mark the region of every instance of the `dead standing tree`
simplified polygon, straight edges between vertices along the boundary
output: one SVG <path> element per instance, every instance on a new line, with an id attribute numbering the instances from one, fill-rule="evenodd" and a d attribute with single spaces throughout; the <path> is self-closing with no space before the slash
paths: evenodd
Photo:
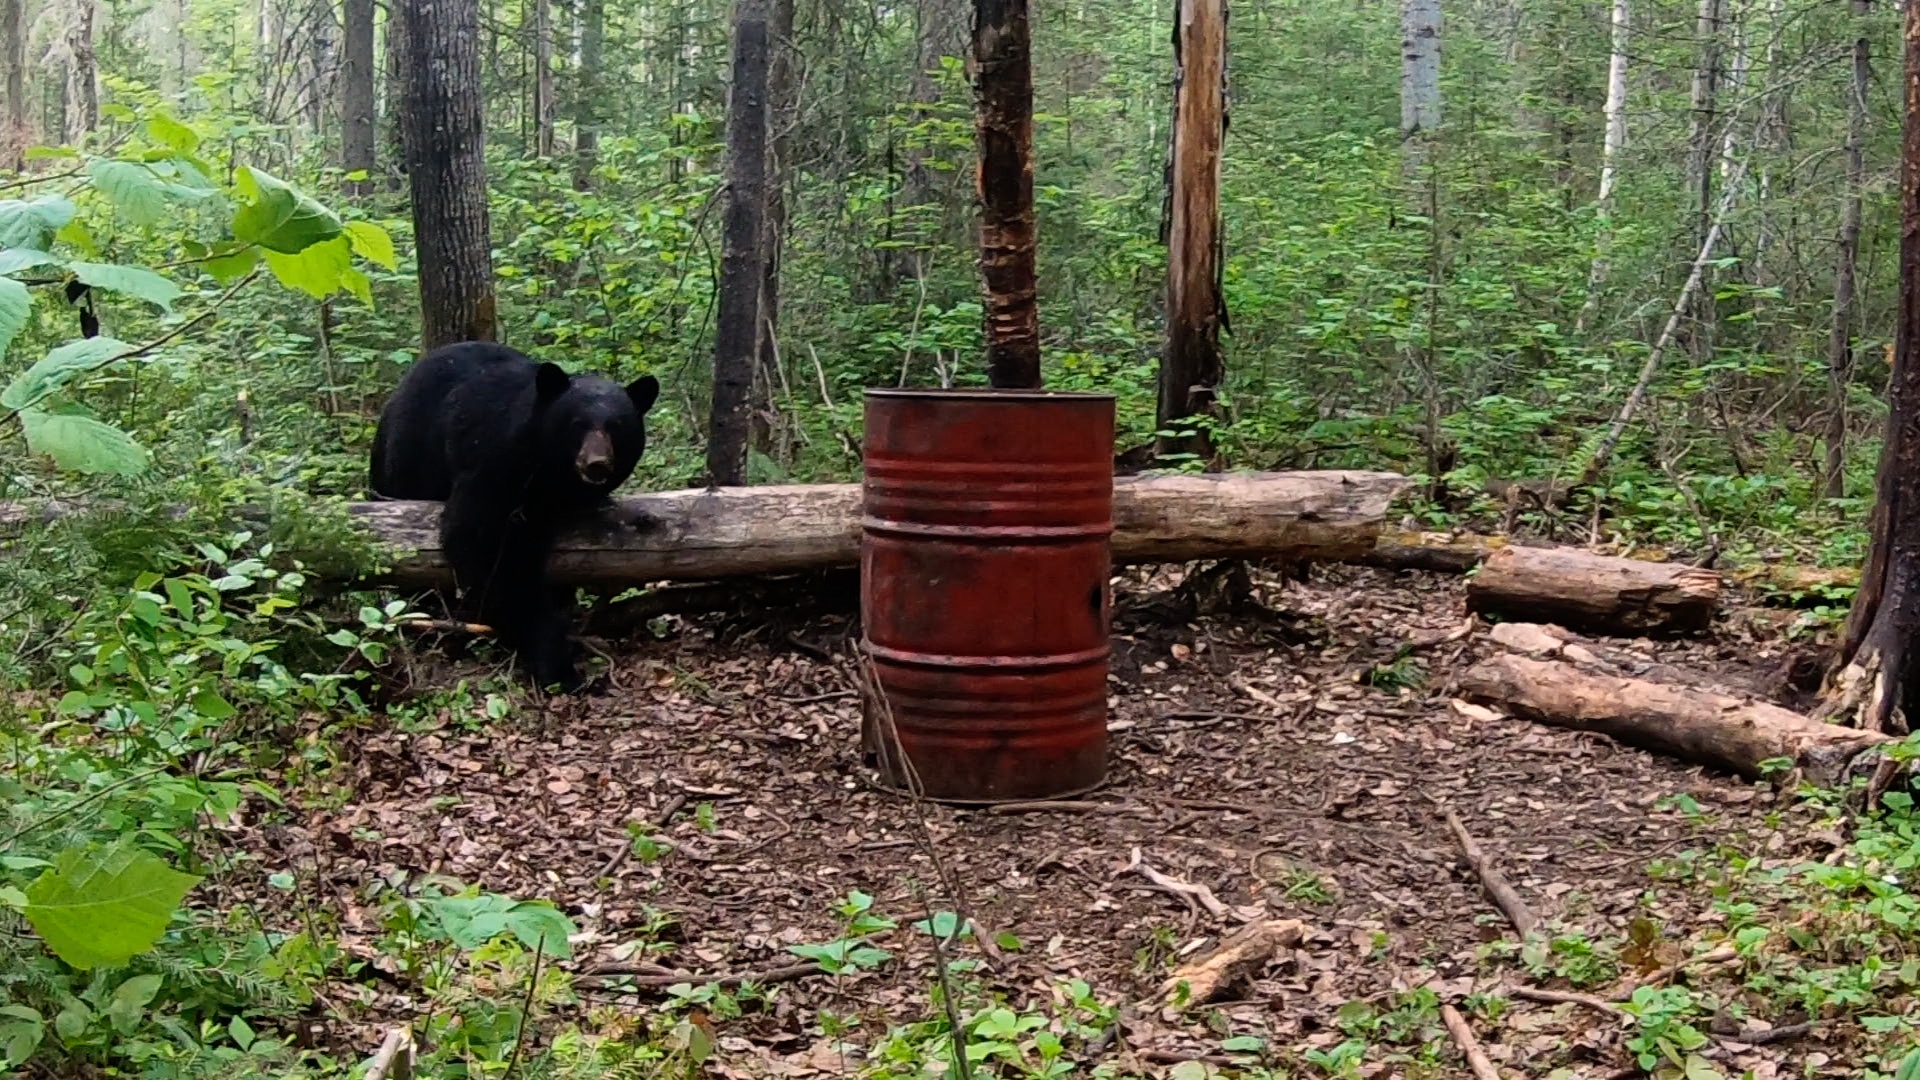
<path id="1" fill-rule="evenodd" d="M 1033 102 L 1030 23 L 1027 0 L 975 0 L 973 45 L 976 64 L 977 189 L 981 205 L 980 261 L 985 293 L 985 333 L 989 384 L 994 388 L 1037 388 L 1041 385 L 1032 150 Z"/>
<path id="2" fill-rule="evenodd" d="M 1901 201 L 1900 286 L 1893 369 L 1889 381 L 1889 413 L 1881 455 L 1869 555 L 1828 686 L 1822 718 L 1847 719 L 1868 730 L 1900 734 L 1911 730 L 1920 701 L 1920 664 L 1914 663 L 1920 646 L 1920 355 L 1920 197 L 1920 5 L 1909 3 L 1904 11 L 1905 107 Z"/>
<path id="3" fill-rule="evenodd" d="M 723 253 L 719 286 L 707 465 L 710 482 L 718 486 L 744 484 L 750 425 L 749 404 L 761 332 L 761 306 L 765 266 L 769 72 L 771 45 L 769 0 L 738 0 L 734 27 L 733 72 L 727 128 L 726 185 L 728 196 L 723 227 Z"/>
<path id="4" fill-rule="evenodd" d="M 401 0 L 399 7 L 405 54 L 401 83 L 401 125 L 417 243 L 424 344 L 427 349 L 458 341 L 497 340 L 496 304 L 491 265 L 479 56 L 479 0 Z"/>
<path id="5" fill-rule="evenodd" d="M 1229 326 L 1222 279 L 1224 261 L 1219 193 L 1227 122 L 1227 0 L 1179 0 L 1174 33 L 1174 106 L 1162 240 L 1168 246 L 1166 350 L 1159 370 L 1157 426 L 1161 432 L 1176 431 L 1158 438 L 1158 455 L 1191 454 L 1204 461 L 1212 457 L 1210 431 L 1189 419 L 1211 416 L 1224 371 L 1219 334 Z"/>

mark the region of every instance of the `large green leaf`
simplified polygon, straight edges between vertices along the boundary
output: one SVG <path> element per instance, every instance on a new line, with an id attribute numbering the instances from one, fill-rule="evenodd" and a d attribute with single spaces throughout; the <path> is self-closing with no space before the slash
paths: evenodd
<path id="1" fill-rule="evenodd" d="M 298 289 L 318 298 L 325 298 L 341 288 L 344 273 L 351 269 L 351 254 L 347 239 L 342 235 L 331 240 L 313 244 L 297 254 L 283 254 L 274 250 L 263 251 L 264 259 L 276 278 L 289 287 Z"/>
<path id="2" fill-rule="evenodd" d="M 55 413 L 29 408 L 19 413 L 30 451 L 51 457 L 59 468 L 75 472 L 132 476 L 142 473 L 148 466 L 148 453 L 123 431 L 90 417 L 71 413 Z"/>
<path id="3" fill-rule="evenodd" d="M 22 913 L 51 950 L 66 963 L 80 970 L 122 964 L 152 947 L 164 933 L 179 903 L 201 878 L 174 870 L 154 855 L 124 842 L 105 849 L 93 844 L 62 851 L 54 866 L 25 889 L 29 903 Z"/>
<path id="4" fill-rule="evenodd" d="M 207 258 L 202 265 L 221 284 L 230 284 L 251 272 L 260 261 L 261 249 L 250 244 L 225 253 Z"/>
<path id="5" fill-rule="evenodd" d="M 167 192 L 161 181 L 145 165 L 109 159 L 96 159 L 89 164 L 88 171 L 93 186 L 105 194 L 118 213 L 134 224 L 147 226 L 159 223 L 166 215 Z"/>
<path id="6" fill-rule="evenodd" d="M 284 254 L 298 254 L 312 245 L 338 237 L 344 231 L 341 222 L 331 211 L 269 174 L 242 166 L 236 174 L 236 183 L 246 202 L 236 211 L 232 224 L 234 236 L 243 242 L 254 243 Z"/>
<path id="7" fill-rule="evenodd" d="M 350 221 L 344 227 L 350 239 L 353 251 L 359 255 L 389 270 L 396 269 L 397 259 L 392 238 L 384 228 L 368 221 Z"/>
<path id="8" fill-rule="evenodd" d="M 31 312 L 31 298 L 26 286 L 9 278 L 0 278 L 0 359 L 4 357 L 13 339 L 28 322 Z"/>
<path id="9" fill-rule="evenodd" d="M 571 921 L 547 900 L 519 901 L 497 894 L 482 894 L 477 896 L 444 897 L 426 901 L 453 943 L 464 950 L 476 949 L 503 933 L 511 933 L 529 949 L 538 949 L 546 956 L 562 959 L 571 958 L 570 937 L 576 929 Z"/>
<path id="10" fill-rule="evenodd" d="M 133 347 L 119 340 L 107 337 L 94 337 L 75 340 L 55 349 L 12 381 L 0 394 L 0 407 L 15 411 L 29 408 L 77 376 L 101 368 L 132 351 Z"/>
<path id="11" fill-rule="evenodd" d="M 38 266 L 59 264 L 62 260 L 46 251 L 30 248 L 9 248 L 0 252 L 0 275 L 7 275 Z"/>
<path id="12" fill-rule="evenodd" d="M 193 154 L 200 144 L 200 136 L 190 128 L 167 114 L 161 113 L 148 120 L 145 125 L 146 133 L 156 141 L 182 154 Z"/>
<path id="13" fill-rule="evenodd" d="M 172 302 L 182 293 L 181 289 L 157 273 L 140 267 L 84 262 L 72 262 L 70 268 L 79 280 L 89 285 L 133 296 L 170 311 Z"/>
<path id="14" fill-rule="evenodd" d="M 75 206 L 70 200 L 58 195 L 44 195 L 32 200 L 0 200 L 0 247 L 47 249 L 54 234 L 75 217 Z"/>

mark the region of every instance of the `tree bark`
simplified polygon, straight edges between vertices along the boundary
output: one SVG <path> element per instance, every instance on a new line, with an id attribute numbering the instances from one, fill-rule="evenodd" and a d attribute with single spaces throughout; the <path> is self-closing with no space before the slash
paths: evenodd
<path id="1" fill-rule="evenodd" d="M 1697 64 L 1692 77 L 1686 182 L 1695 219 L 1693 239 L 1703 245 L 1705 236 L 1715 232 L 1713 181 L 1716 150 L 1715 126 L 1721 68 L 1721 37 L 1724 0 L 1699 0 L 1696 19 Z M 1702 360 L 1712 351 L 1716 310 L 1712 288 L 1695 288 L 1684 311 L 1692 320 L 1685 341 L 1697 361 Z M 1711 277 L 1711 267 L 1695 264 L 1704 285 Z M 1733 184 L 1724 185 L 1731 192 Z"/>
<path id="2" fill-rule="evenodd" d="M 1846 147 L 1846 187 L 1843 195 L 1829 344 L 1829 391 L 1823 491 L 1828 498 L 1841 498 L 1845 492 L 1845 467 L 1849 387 L 1853 370 L 1852 326 L 1856 287 L 1856 270 L 1862 224 L 1862 196 L 1865 180 L 1865 142 L 1870 70 L 1870 40 L 1867 34 L 1867 19 L 1871 12 L 1871 0 L 1853 0 L 1852 9 L 1858 28 L 1853 46 Z"/>
<path id="3" fill-rule="evenodd" d="M 1574 549 L 1507 547 L 1490 553 L 1468 586 L 1468 610 L 1536 622 L 1555 622 L 1573 629 L 1632 634 L 1699 631 L 1709 626 L 1720 597 L 1720 576 L 1712 571 L 1689 566 L 1598 555 Z"/>
<path id="4" fill-rule="evenodd" d="M 707 467 L 710 482 L 719 486 L 744 484 L 749 444 L 749 402 L 762 329 L 760 304 L 764 285 L 767 193 L 768 94 L 770 51 L 770 0 L 737 0 L 733 39 L 732 81 L 728 111 L 726 182 L 728 198 L 723 227 L 723 253 L 718 293 L 711 414 L 708 438 Z"/>
<path id="5" fill-rule="evenodd" d="M 0 99 L 5 99 L 0 104 L 0 171 L 18 171 L 24 165 L 24 150 L 33 141 L 26 98 L 25 61 L 27 29 L 25 14 L 25 0 L 0 0 Z"/>
<path id="6" fill-rule="evenodd" d="M 543 159 L 551 157 L 554 150 L 554 137 L 555 111 L 554 100 L 552 0 L 534 0 L 534 55 L 533 106 L 535 130 L 534 150 L 536 157 Z"/>
<path id="7" fill-rule="evenodd" d="M 618 587 L 662 580 L 703 580 L 856 566 L 859 558 L 861 492 L 858 483 L 688 490 L 618 497 L 590 521 L 562 533 L 549 572 L 560 582 Z M 1314 471 L 1130 477 L 1115 479 L 1113 557 L 1117 563 L 1229 558 L 1272 558 L 1329 561 L 1358 559 L 1371 550 L 1391 501 L 1408 482 L 1392 473 Z M 351 515 L 378 541 L 404 549 L 382 575 L 364 579 L 406 587 L 440 587 L 450 581 L 437 532 L 441 503 L 378 501 L 350 504 Z"/>
<path id="8" fill-rule="evenodd" d="M 934 74 L 945 56 L 958 55 L 961 49 L 962 9 L 959 0 L 918 0 L 916 7 L 916 63 L 908 94 L 913 104 L 912 122 L 918 128 L 931 118 L 933 106 L 939 102 L 940 88 Z M 928 155 L 924 134 L 917 133 L 908 145 L 903 173 L 903 204 L 910 208 L 930 206 L 938 202 L 933 187 L 933 172 L 926 164 Z M 926 221 L 915 219 L 916 228 L 925 227 Z"/>
<path id="9" fill-rule="evenodd" d="M 496 302 L 491 264 L 479 58 L 479 0 L 399 0 L 407 51 L 402 80 L 405 147 L 415 233 L 425 349 L 467 340 L 497 340 Z"/>
<path id="10" fill-rule="evenodd" d="M 604 35 L 604 0 L 576 0 L 580 54 L 576 82 L 576 98 L 573 108 L 575 129 L 574 164 L 574 185 L 577 190 L 589 190 L 592 183 L 592 172 L 597 162 L 598 102 Z"/>
<path id="11" fill-rule="evenodd" d="M 1168 247 L 1167 294 L 1167 342 L 1159 373 L 1157 426 L 1160 431 L 1192 429 L 1192 434 L 1161 435 L 1157 443 L 1159 456 L 1191 455 L 1204 462 L 1212 458 L 1212 441 L 1205 421 L 1215 413 L 1215 395 L 1224 375 L 1219 333 L 1229 325 L 1223 287 L 1224 256 L 1219 192 L 1227 123 L 1227 14 L 1225 0 L 1179 0 L 1176 7 L 1174 105 L 1169 166 L 1169 211 L 1164 238 Z"/>
<path id="12" fill-rule="evenodd" d="M 773 454 L 776 412 L 773 402 L 774 385 L 781 379 L 780 308 L 780 278 L 788 220 L 786 189 L 795 174 L 791 168 L 792 132 L 798 117 L 797 87 L 791 50 L 795 15 L 795 0 L 772 0 L 769 91 L 770 156 L 767 171 L 764 254 L 759 306 L 760 324 L 750 406 L 750 444 L 764 454 Z"/>
<path id="13" fill-rule="evenodd" d="M 1583 333 L 1597 311 L 1601 293 L 1609 272 L 1609 257 L 1612 240 L 1613 193 L 1618 181 L 1619 164 L 1625 148 L 1627 135 L 1626 95 L 1631 26 L 1630 0 L 1611 0 L 1610 53 L 1604 115 L 1605 127 L 1596 205 L 1598 223 L 1597 250 L 1590 269 L 1586 298 L 1576 319 L 1576 334 Z"/>
<path id="14" fill-rule="evenodd" d="M 404 33 L 404 20 L 400 9 L 405 0 L 387 0 L 386 8 L 384 55 L 385 72 L 384 77 L 385 112 L 382 130 L 388 156 L 387 188 L 391 193 L 400 191 L 406 175 L 405 129 L 406 121 L 403 108 L 406 81 L 404 75 L 409 54 Z"/>
<path id="15" fill-rule="evenodd" d="M 1441 96 L 1439 79 L 1443 25 L 1441 0 L 1401 0 L 1402 34 L 1401 123 L 1403 169 L 1410 188 L 1416 189 L 1423 184 L 1429 157 L 1431 137 L 1441 124 Z"/>
<path id="16" fill-rule="evenodd" d="M 974 50 L 976 77 L 977 190 L 981 205 L 980 264 L 985 296 L 985 341 L 989 385 L 996 388 L 1028 389 L 1041 387 L 1032 152 L 1033 96 L 1028 0 L 975 0 Z"/>
<path id="17" fill-rule="evenodd" d="M 374 67 L 376 0 L 344 0 L 343 11 L 344 28 L 340 102 L 342 138 L 342 167 L 348 173 L 365 172 L 368 179 L 346 181 L 345 191 L 352 196 L 364 196 L 372 191 L 371 176 L 376 167 L 375 66 Z"/>
<path id="18" fill-rule="evenodd" d="M 1881 455 L 1869 553 L 1819 715 L 1849 720 L 1868 730 L 1903 734 L 1910 730 L 1920 703 L 1920 664 L 1914 663 L 1916 643 L 1920 643 L 1920 355 L 1920 198 L 1920 4 L 1905 7 L 1905 109 L 1901 198 L 1900 286 L 1893 369 L 1889 381 L 1889 414 Z"/>
<path id="19" fill-rule="evenodd" d="M 1830 785 L 1846 776 L 1854 758 L 1888 741 L 1882 735 L 1833 726 L 1767 703 L 1696 689 L 1684 689 L 1639 679 L 1591 673 L 1569 663 L 1498 654 L 1480 663 L 1460 677 L 1460 693 L 1470 701 L 1500 706 L 1525 719 L 1607 736 L 1620 742 L 1753 778 L 1761 776 L 1763 763 L 1784 758 L 1800 768 L 1816 783 Z"/>
<path id="20" fill-rule="evenodd" d="M 77 0 L 73 22 L 68 33 L 67 47 L 70 58 L 67 87 L 64 137 L 68 144 L 78 146 L 99 124 L 98 77 L 94 42 L 95 38 L 96 0 Z"/>

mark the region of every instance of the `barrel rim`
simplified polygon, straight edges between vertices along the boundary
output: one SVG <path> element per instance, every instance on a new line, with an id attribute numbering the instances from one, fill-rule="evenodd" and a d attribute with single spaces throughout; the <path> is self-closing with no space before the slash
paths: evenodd
<path id="1" fill-rule="evenodd" d="M 865 399 L 942 400 L 977 402 L 1008 400 L 1028 402 L 1049 400 L 1091 403 L 1117 401 L 1117 394 L 1103 392 L 1042 389 L 952 388 L 868 388 L 863 391 Z"/>

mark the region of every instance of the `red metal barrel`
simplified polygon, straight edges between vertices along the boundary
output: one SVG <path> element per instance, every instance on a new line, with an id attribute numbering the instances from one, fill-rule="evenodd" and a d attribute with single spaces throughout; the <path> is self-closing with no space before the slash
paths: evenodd
<path id="1" fill-rule="evenodd" d="M 887 710 L 869 702 L 865 738 L 886 783 L 906 788 L 909 776 L 878 718 L 890 713 L 894 734 L 925 797 L 971 803 L 1052 797 L 1084 791 L 1102 782 L 1106 766 L 1106 680 L 1109 652 L 1114 400 L 1111 395 L 996 390 L 870 390 L 865 397 L 862 611 L 865 642 Z"/>

